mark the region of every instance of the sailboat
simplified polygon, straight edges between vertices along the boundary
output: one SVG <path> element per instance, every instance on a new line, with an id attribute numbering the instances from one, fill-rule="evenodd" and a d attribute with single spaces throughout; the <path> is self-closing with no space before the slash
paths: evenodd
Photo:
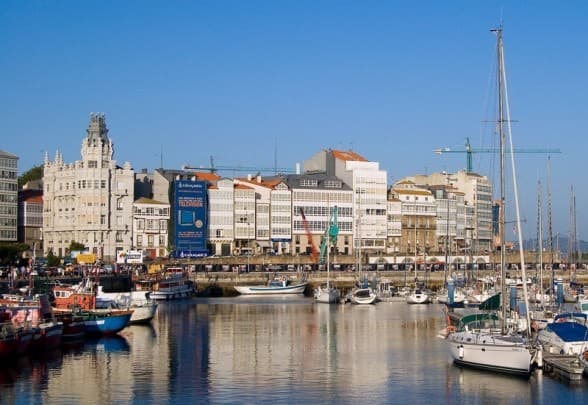
<path id="1" fill-rule="evenodd" d="M 418 280 L 417 271 L 418 267 L 417 254 L 417 238 L 416 233 L 417 225 L 416 208 L 415 210 L 414 224 L 415 238 L 415 242 L 414 267 L 415 285 L 406 298 L 408 304 L 425 304 L 429 303 L 429 296 L 423 285 L 422 286 L 418 284 Z"/>
<path id="2" fill-rule="evenodd" d="M 358 211 L 357 232 L 357 261 L 356 266 L 358 270 L 358 282 L 356 287 L 349 293 L 348 298 L 351 303 L 363 305 L 368 304 L 375 304 L 377 300 L 377 294 L 370 286 L 367 277 L 362 279 L 361 262 L 361 248 L 362 244 L 361 231 L 361 193 L 358 193 L 358 203 L 359 207 Z"/>
<path id="3" fill-rule="evenodd" d="M 330 250 L 331 244 L 336 245 L 339 229 L 337 223 L 337 205 L 333 209 L 333 215 L 329 219 L 327 228 L 325 230 L 325 234 L 321 244 L 320 255 L 321 262 L 326 254 L 327 280 L 326 285 L 323 285 L 316 288 L 314 292 L 314 297 L 316 302 L 329 304 L 334 303 L 338 303 L 340 298 L 340 291 L 330 283 Z"/>
<path id="4" fill-rule="evenodd" d="M 512 143 L 504 61 L 502 34 L 502 27 L 492 30 L 497 36 L 497 77 L 498 99 L 498 126 L 500 138 L 500 188 L 501 206 L 499 219 L 500 223 L 499 227 L 501 246 L 501 285 L 500 304 L 502 308 L 502 313 L 483 311 L 463 316 L 455 326 L 448 326 L 448 332 L 447 339 L 450 353 L 455 363 L 459 365 L 507 373 L 530 375 L 534 358 L 534 352 L 527 337 L 507 328 L 507 317 L 505 297 L 505 237 L 504 230 L 505 218 L 504 214 L 505 202 L 505 126 L 508 126 L 510 148 L 512 152 Z M 511 152 L 514 194 L 516 208 L 517 224 L 523 279 L 526 279 L 518 200 L 514 159 Z M 527 285 L 523 282 L 523 293 L 525 298 L 526 308 L 529 308 L 527 300 Z M 527 336 L 530 336 L 530 323 L 527 310 Z"/>

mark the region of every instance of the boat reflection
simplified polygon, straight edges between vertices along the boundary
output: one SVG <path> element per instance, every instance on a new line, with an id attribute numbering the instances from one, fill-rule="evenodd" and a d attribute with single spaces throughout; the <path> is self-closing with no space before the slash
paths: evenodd
<path id="1" fill-rule="evenodd" d="M 110 336 L 90 339 L 86 339 L 83 343 L 83 350 L 86 352 L 96 352 L 111 353 L 130 352 L 130 346 L 126 338 L 122 337 L 124 336 L 117 335 Z"/>

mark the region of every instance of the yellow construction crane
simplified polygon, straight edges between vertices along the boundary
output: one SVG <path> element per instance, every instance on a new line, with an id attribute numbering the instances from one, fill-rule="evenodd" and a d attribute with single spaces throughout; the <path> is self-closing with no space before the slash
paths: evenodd
<path id="1" fill-rule="evenodd" d="M 438 148 L 434 150 L 434 153 L 439 155 L 446 153 L 466 153 L 466 171 L 469 173 L 473 171 L 472 158 L 473 153 L 498 153 L 501 151 L 497 148 L 472 148 L 470 142 L 469 137 L 466 140 L 465 149 Z M 557 154 L 561 153 L 560 149 L 542 149 L 538 148 L 534 149 L 520 149 L 516 148 L 512 151 L 515 153 L 538 153 Z M 508 149 L 504 152 L 509 153 L 511 152 Z"/>

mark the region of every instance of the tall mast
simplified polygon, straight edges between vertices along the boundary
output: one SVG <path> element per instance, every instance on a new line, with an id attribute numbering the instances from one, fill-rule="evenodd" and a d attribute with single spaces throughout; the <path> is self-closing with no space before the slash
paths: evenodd
<path id="1" fill-rule="evenodd" d="M 543 230 L 542 225 L 542 202 L 541 198 L 542 190 L 541 181 L 538 181 L 538 219 L 537 226 L 538 250 L 539 254 L 538 261 L 540 267 L 539 272 L 540 299 L 541 308 L 544 308 L 544 299 L 543 276 L 543 247 L 542 234 Z"/>
<path id="2" fill-rule="evenodd" d="M 546 187 L 547 193 L 547 199 L 548 221 L 548 240 L 549 254 L 551 277 L 550 290 L 551 294 L 551 298 L 553 298 L 554 278 L 554 262 L 553 243 L 552 220 L 551 195 L 551 183 L 550 162 L 550 158 L 548 155 L 547 166 L 547 183 Z"/>
<path id="3" fill-rule="evenodd" d="M 504 228 L 505 220 L 505 154 L 504 108 L 503 81 L 502 69 L 503 65 L 502 42 L 502 25 L 499 28 L 491 30 L 497 35 L 497 80 L 498 102 L 498 110 L 497 127 L 499 135 L 500 153 L 500 192 L 499 227 L 500 249 L 501 298 L 502 318 L 502 333 L 506 334 L 506 325 L 504 321 L 506 318 L 506 301 L 505 296 L 506 292 L 505 283 L 505 232 Z"/>

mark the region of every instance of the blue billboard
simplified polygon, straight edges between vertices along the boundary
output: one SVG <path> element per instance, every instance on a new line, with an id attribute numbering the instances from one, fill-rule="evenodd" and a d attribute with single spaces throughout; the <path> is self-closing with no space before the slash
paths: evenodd
<path id="1" fill-rule="evenodd" d="M 203 257 L 208 255 L 207 244 L 207 182 L 201 181 L 178 180 L 174 182 L 173 194 L 174 210 L 174 244 L 175 248 L 171 255 L 178 258 Z"/>

